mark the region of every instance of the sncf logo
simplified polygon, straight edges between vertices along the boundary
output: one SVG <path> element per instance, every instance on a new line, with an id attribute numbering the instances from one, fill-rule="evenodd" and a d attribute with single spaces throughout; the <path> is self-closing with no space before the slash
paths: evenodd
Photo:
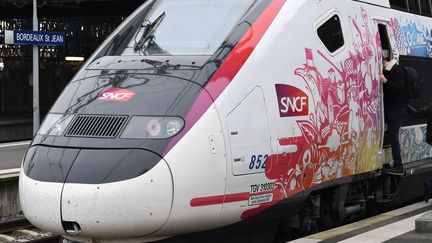
<path id="1" fill-rule="evenodd" d="M 132 91 L 126 89 L 114 88 L 109 88 L 105 90 L 99 95 L 98 100 L 111 101 L 127 102 L 128 101 L 135 96 L 135 93 Z"/>
<path id="2" fill-rule="evenodd" d="M 277 94 L 280 116 L 280 117 L 299 116 L 303 116 L 308 115 L 309 111 L 308 110 L 308 102 L 309 98 L 304 92 L 297 88 L 289 85 L 281 84 L 275 84 Z"/>

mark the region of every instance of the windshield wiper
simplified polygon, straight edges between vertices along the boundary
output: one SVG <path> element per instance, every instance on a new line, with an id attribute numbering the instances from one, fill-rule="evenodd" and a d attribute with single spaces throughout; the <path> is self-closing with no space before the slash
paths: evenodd
<path id="1" fill-rule="evenodd" d="M 134 50 L 135 52 L 140 51 L 145 51 L 147 47 L 146 48 L 146 43 L 148 42 L 147 46 L 152 42 L 154 38 L 154 34 L 157 29 L 163 20 L 165 16 L 165 12 L 164 12 L 156 18 L 153 22 L 144 26 L 145 29 L 143 34 L 140 39 L 135 45 Z"/>

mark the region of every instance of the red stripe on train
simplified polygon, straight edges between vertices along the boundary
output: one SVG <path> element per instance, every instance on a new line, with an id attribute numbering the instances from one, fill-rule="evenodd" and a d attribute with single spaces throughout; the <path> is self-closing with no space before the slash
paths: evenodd
<path id="1" fill-rule="evenodd" d="M 199 198 L 195 198 L 191 200 L 190 205 L 193 207 L 205 206 L 226 203 L 245 201 L 249 200 L 250 193 L 236 193 L 238 194 L 234 194 L 215 196 L 205 197 Z"/>

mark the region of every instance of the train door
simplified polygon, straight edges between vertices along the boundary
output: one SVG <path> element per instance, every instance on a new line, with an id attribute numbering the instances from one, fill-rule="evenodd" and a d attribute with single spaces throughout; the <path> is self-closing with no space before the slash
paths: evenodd
<path id="1" fill-rule="evenodd" d="M 396 48 L 392 48 L 391 35 L 391 30 L 389 20 L 376 18 L 374 20 L 374 24 L 378 31 L 379 36 L 380 40 L 380 46 L 378 46 L 378 57 L 383 58 L 383 53 L 387 53 L 390 57 L 398 59 L 399 56 Z M 381 140 L 380 142 L 382 150 L 382 155 L 381 159 L 383 164 L 388 164 L 392 159 L 390 146 L 385 144 L 384 143 L 385 121 L 384 111 L 383 96 L 383 90 L 381 84 L 381 108 L 382 106 L 381 113 Z M 383 68 L 382 64 L 380 61 L 380 72 Z"/>
<path id="2" fill-rule="evenodd" d="M 234 176 L 261 173 L 265 172 L 266 162 L 271 153 L 271 143 L 268 119 L 263 92 L 261 87 L 256 87 L 227 117 L 228 126 L 231 146 L 232 163 L 232 169 Z"/>

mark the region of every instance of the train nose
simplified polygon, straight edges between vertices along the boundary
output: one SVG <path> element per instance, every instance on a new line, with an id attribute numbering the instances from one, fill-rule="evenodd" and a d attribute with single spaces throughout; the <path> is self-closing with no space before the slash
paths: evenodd
<path id="1" fill-rule="evenodd" d="M 24 169 L 27 173 L 21 175 L 20 182 L 20 194 L 23 211 L 30 222 L 42 228 L 61 234 L 67 233 L 68 235 L 98 238 L 121 237 L 125 238 L 144 236 L 154 233 L 164 225 L 168 218 L 171 210 L 173 190 L 171 172 L 166 162 L 155 154 L 145 150 L 82 150 L 39 147 L 35 152 L 29 151 L 30 161 L 24 162 Z M 60 164 L 54 165 L 44 159 L 48 158 L 47 153 L 53 155 L 50 157 L 60 156 L 56 161 Z M 45 178 L 37 177 L 44 170 Z M 146 159 L 153 161 L 152 163 L 146 163 Z M 70 156 L 74 159 L 64 159 Z M 58 181 L 64 179 L 64 184 Z"/>
<path id="2" fill-rule="evenodd" d="M 142 236 L 150 234 L 156 231 L 163 226 L 168 218 L 171 209 L 173 192 L 171 175 L 167 165 L 163 160 L 149 171 L 143 175 L 129 180 L 111 183 L 87 185 L 83 184 L 65 183 L 62 195 L 61 206 L 63 227 L 70 234 L 78 234 L 83 236 L 96 237 L 108 237 L 112 236 L 121 237 Z M 75 232 L 74 223 L 79 225 L 79 231 Z"/>

